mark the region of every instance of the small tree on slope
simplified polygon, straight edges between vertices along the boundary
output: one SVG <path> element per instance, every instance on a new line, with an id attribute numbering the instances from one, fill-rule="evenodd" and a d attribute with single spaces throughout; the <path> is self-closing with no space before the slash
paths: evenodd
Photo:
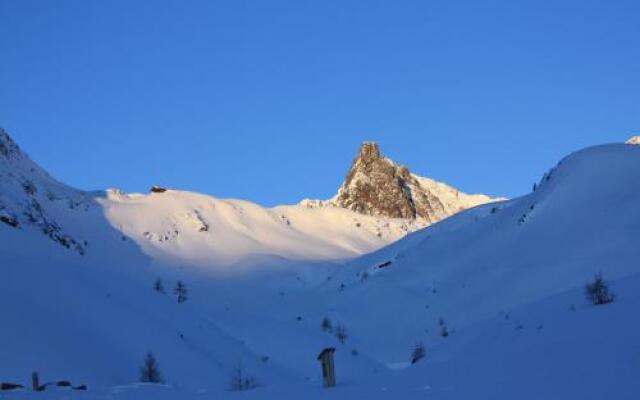
<path id="1" fill-rule="evenodd" d="M 186 301 L 187 299 L 187 291 L 186 287 L 182 281 L 177 281 L 176 285 L 174 289 L 174 293 L 177 297 L 177 299 L 178 303 L 182 303 Z"/>
<path id="2" fill-rule="evenodd" d="M 411 363 L 414 364 L 421 360 L 422 359 L 426 356 L 426 351 L 424 345 L 420 342 L 418 342 L 415 347 L 412 353 L 411 358 Z"/>
<path id="3" fill-rule="evenodd" d="M 324 317 L 321 323 L 321 327 L 322 331 L 330 333 L 334 332 L 333 331 L 333 327 L 331 322 L 329 318 L 328 317 Z"/>
<path id="4" fill-rule="evenodd" d="M 340 323 L 336 326 L 335 331 L 335 336 L 339 341 L 340 343 L 344 344 L 348 336 L 346 328 L 342 323 Z"/>
<path id="5" fill-rule="evenodd" d="M 244 371 L 241 363 L 239 363 L 234 370 L 231 379 L 230 386 L 230 390 L 235 391 L 245 391 L 253 389 L 257 387 L 257 383 L 255 377 L 246 374 Z"/>
<path id="6" fill-rule="evenodd" d="M 603 279 L 602 275 L 598 273 L 594 276 L 594 280 L 590 282 L 585 285 L 585 294 L 587 298 L 592 304 L 597 305 L 607 304 L 613 302 L 615 298 L 615 296 L 609 289 L 607 282 Z"/>
<path id="7" fill-rule="evenodd" d="M 161 279 L 159 278 L 158 277 L 154 283 L 154 287 L 153 285 L 154 290 L 160 293 L 165 293 L 164 285 Z"/>
<path id="8" fill-rule="evenodd" d="M 154 356 L 151 352 L 148 352 L 144 360 L 144 364 L 140 369 L 140 381 L 150 383 L 161 383 L 162 381 L 161 375 L 159 369 L 158 364 Z"/>

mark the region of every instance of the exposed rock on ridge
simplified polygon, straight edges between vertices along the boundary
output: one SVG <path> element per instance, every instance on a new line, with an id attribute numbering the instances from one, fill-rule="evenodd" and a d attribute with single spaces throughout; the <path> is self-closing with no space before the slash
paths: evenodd
<path id="1" fill-rule="evenodd" d="M 496 200 L 484 195 L 468 195 L 440 182 L 414 175 L 405 166 L 399 165 L 382 155 L 378 144 L 370 142 L 363 143 L 348 172 L 344 182 L 335 196 L 327 201 L 305 201 L 301 204 L 311 207 L 331 205 L 348 209 L 363 214 L 383 217 L 421 220 L 425 226 L 434 223 L 464 209 Z"/>
<path id="2" fill-rule="evenodd" d="M 54 180 L 28 157 L 2 128 L 0 128 L 0 222 L 16 229 L 31 228 L 38 230 L 55 242 L 80 254 L 85 254 L 86 243 L 83 239 L 72 237 L 55 219 L 56 209 L 63 208 L 75 209 L 82 205 L 87 205 L 84 193 L 70 188 Z"/>

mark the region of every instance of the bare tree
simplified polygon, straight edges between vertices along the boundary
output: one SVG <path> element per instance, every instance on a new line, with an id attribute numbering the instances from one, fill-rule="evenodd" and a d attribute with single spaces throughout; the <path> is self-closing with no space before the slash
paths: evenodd
<path id="1" fill-rule="evenodd" d="M 344 344 L 348 336 L 346 328 L 342 323 L 338 323 L 335 329 L 335 337 L 338 339 L 340 343 Z"/>
<path id="2" fill-rule="evenodd" d="M 159 369 L 158 364 L 154 356 L 151 352 L 148 352 L 144 360 L 143 366 L 140 369 L 140 382 L 157 383 L 161 383 L 162 381 L 161 375 Z"/>

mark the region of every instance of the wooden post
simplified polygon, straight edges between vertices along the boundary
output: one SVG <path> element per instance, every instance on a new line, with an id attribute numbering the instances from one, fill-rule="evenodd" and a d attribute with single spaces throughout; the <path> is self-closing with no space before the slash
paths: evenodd
<path id="1" fill-rule="evenodd" d="M 321 362 L 323 378 L 323 384 L 325 388 L 333 387 L 336 383 L 335 377 L 335 373 L 333 357 L 333 353 L 335 352 L 335 348 L 325 348 L 320 353 L 317 358 Z"/>
<path id="2" fill-rule="evenodd" d="M 32 387 L 33 391 L 40 391 L 41 389 L 39 383 L 39 379 L 38 374 L 37 372 L 33 372 L 32 375 Z"/>

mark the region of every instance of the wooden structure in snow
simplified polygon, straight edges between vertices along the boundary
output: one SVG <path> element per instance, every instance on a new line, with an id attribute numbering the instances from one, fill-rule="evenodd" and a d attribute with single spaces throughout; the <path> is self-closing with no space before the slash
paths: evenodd
<path id="1" fill-rule="evenodd" d="M 323 383 L 324 387 L 331 387 L 335 386 L 335 373 L 333 355 L 335 351 L 335 348 L 324 348 L 320 353 L 317 358 L 321 362 L 323 378 Z"/>
<path id="2" fill-rule="evenodd" d="M 155 185 L 151 187 L 150 192 L 153 193 L 163 193 L 167 191 L 167 189 L 163 187 Z"/>
<path id="3" fill-rule="evenodd" d="M 35 391 L 42 391 L 43 389 L 39 384 L 39 379 L 38 374 L 37 372 L 33 372 L 32 375 L 32 390 Z"/>

